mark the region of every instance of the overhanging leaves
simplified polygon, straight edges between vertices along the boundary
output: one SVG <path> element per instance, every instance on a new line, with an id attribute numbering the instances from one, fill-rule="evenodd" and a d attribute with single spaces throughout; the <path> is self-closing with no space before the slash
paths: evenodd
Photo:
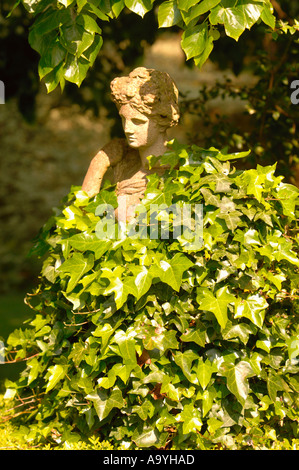
<path id="1" fill-rule="evenodd" d="M 59 83 L 63 90 L 65 80 L 81 85 L 94 61 L 102 45 L 102 41 L 100 22 L 116 21 L 125 7 L 142 18 L 157 5 L 154 0 L 119 0 L 115 2 L 90 2 L 83 0 L 72 1 L 64 0 L 50 5 L 44 0 L 21 0 L 26 9 L 36 17 L 29 36 L 29 41 L 32 47 L 40 53 L 41 57 L 39 68 L 40 79 L 44 78 L 48 91 L 54 90 Z M 224 26 L 226 35 L 237 40 L 245 29 L 250 29 L 259 19 L 274 30 L 275 24 L 275 18 L 272 5 L 267 1 L 258 2 L 251 0 L 203 0 L 199 2 L 195 0 L 166 0 L 159 4 L 157 11 L 159 29 L 178 25 L 183 29 L 182 40 L 182 47 L 188 60 L 193 58 L 196 65 L 200 67 L 205 63 L 213 49 L 213 42 L 219 39 L 220 35 L 215 26 L 219 24 Z M 63 66 L 58 68 L 59 63 Z"/>

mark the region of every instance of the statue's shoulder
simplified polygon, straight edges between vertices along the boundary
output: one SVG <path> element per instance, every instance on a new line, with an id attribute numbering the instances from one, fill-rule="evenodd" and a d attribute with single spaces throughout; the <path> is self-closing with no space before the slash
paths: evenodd
<path id="1" fill-rule="evenodd" d="M 108 157 L 112 157 L 116 154 L 122 154 L 126 153 L 128 145 L 127 144 L 126 139 L 122 138 L 113 138 L 106 144 L 102 147 L 101 151 L 105 152 L 108 156 Z"/>

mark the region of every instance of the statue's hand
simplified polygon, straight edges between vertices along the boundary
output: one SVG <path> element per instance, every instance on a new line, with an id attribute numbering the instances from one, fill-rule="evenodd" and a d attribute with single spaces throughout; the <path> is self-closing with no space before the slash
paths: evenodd
<path id="1" fill-rule="evenodd" d="M 102 158 L 106 160 L 109 167 L 113 167 L 119 162 L 122 160 L 124 153 L 124 140 L 122 139 L 115 138 L 103 147 L 100 153 L 102 154 Z"/>

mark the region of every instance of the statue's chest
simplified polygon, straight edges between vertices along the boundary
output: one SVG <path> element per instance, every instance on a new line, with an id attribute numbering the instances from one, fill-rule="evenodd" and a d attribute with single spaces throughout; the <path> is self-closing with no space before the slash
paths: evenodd
<path id="1" fill-rule="evenodd" d="M 147 184 L 147 177 L 146 179 L 147 172 L 140 170 L 137 171 L 127 178 L 117 182 L 116 192 L 117 196 L 118 203 L 118 207 L 115 213 L 117 220 L 120 220 L 124 222 L 129 221 L 133 218 L 135 212 L 135 208 L 140 202 L 145 192 Z"/>
<path id="2" fill-rule="evenodd" d="M 141 167 L 140 159 L 138 153 L 134 151 L 129 151 L 124 159 L 115 167 L 114 176 L 116 184 L 116 192 L 118 203 L 118 207 L 115 212 L 116 217 L 118 221 L 128 222 L 134 218 L 135 210 L 136 206 L 139 204 L 143 197 L 147 186 L 148 181 L 147 176 L 152 173 L 156 172 L 162 175 L 165 170 L 159 169 L 155 169 L 149 170 Z"/>

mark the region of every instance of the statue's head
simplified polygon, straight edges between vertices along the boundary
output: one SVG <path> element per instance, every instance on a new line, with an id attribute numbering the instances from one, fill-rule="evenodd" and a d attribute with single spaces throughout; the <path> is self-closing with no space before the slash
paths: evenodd
<path id="1" fill-rule="evenodd" d="M 170 127 L 175 126 L 178 122 L 179 118 L 178 97 L 178 91 L 173 81 L 167 73 L 142 67 L 138 67 L 127 76 L 115 78 L 111 83 L 112 98 L 121 113 L 122 108 L 128 107 L 153 120 L 157 123 L 159 127 L 165 131 Z"/>

